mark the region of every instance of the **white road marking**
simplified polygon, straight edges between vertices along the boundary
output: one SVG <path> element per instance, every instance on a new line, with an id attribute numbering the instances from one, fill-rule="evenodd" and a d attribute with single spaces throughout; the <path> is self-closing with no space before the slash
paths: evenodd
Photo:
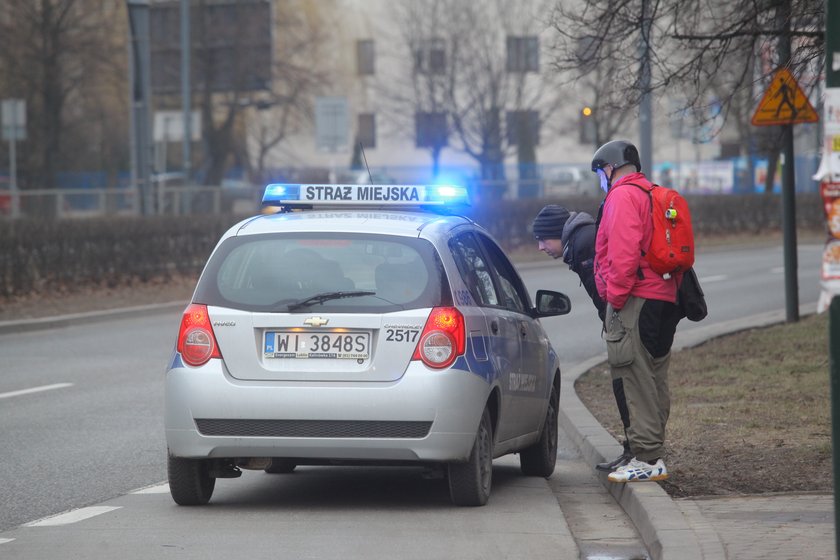
<path id="1" fill-rule="evenodd" d="M 94 506 L 77 509 L 23 525 L 26 527 L 40 527 L 65 525 L 85 520 L 120 508 L 123 506 Z"/>
<path id="2" fill-rule="evenodd" d="M 725 275 L 713 275 L 699 278 L 702 283 L 711 283 L 723 281 L 729 278 Z"/>
<path id="3" fill-rule="evenodd" d="M 169 493 L 169 488 L 168 483 L 165 483 L 157 485 L 148 487 L 132 492 L 131 494 L 162 494 Z"/>
<path id="4" fill-rule="evenodd" d="M 74 385 L 71 383 L 58 383 L 56 384 L 48 385 L 15 391 L 4 393 L 0 393 L 0 399 L 8 398 L 30 394 L 45 391 L 69 387 Z"/>
<path id="5" fill-rule="evenodd" d="M 5 544 L 9 542 L 11 542 L 15 540 L 14 538 L 0 538 L 0 544 Z"/>

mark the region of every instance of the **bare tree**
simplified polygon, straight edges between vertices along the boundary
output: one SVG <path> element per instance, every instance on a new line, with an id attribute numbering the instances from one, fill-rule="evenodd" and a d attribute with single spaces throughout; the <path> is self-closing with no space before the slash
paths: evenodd
<path id="1" fill-rule="evenodd" d="M 328 82 L 327 74 L 319 68 L 317 61 L 324 34 L 323 24 L 313 12 L 308 18 L 303 16 L 300 9 L 294 2 L 284 2 L 277 5 L 276 34 L 282 41 L 278 48 L 273 70 L 274 77 L 271 92 L 254 105 L 255 112 L 249 131 L 251 140 L 256 144 L 254 179 L 260 182 L 265 181 L 266 159 L 272 151 L 290 137 L 312 122 L 312 110 L 311 101 L 314 91 Z"/>
<path id="2" fill-rule="evenodd" d="M 588 0 L 585 4 L 557 1 L 552 16 L 553 25 L 560 35 L 554 53 L 554 65 L 560 72 L 580 72 L 579 46 L 582 40 L 589 40 L 588 55 L 593 66 L 609 64 L 619 71 L 611 71 L 604 84 L 625 109 L 636 107 L 645 89 L 638 72 L 641 47 L 649 48 L 654 73 L 649 91 L 678 94 L 700 114 L 709 114 L 701 110 L 709 103 L 709 93 L 715 92 L 725 120 L 735 106 L 743 117 L 743 96 L 755 97 L 756 83 L 767 79 L 777 65 L 774 45 L 779 38 L 788 35 L 796 45 L 789 65 L 795 75 L 801 75 L 809 67 L 819 63 L 823 56 L 824 2 L 820 0 L 744 0 L 696 2 L 691 0 Z M 640 45 L 642 15 L 646 10 L 652 22 L 652 32 L 646 45 Z M 781 14 L 793 14 L 788 32 Z M 745 59 L 759 58 L 761 65 L 745 63 Z"/>
<path id="3" fill-rule="evenodd" d="M 21 187 L 53 187 L 58 170 L 77 169 L 87 164 L 99 167 L 104 158 L 120 158 L 127 152 L 125 131 L 122 141 L 108 146 L 122 146 L 122 150 L 108 154 L 100 149 L 105 143 L 102 137 L 90 136 L 91 132 L 107 130 L 101 124 L 111 122 L 110 131 L 118 130 L 114 123 L 126 123 L 116 113 L 125 107 L 114 101 L 109 88 L 119 81 L 118 74 L 126 75 L 121 63 L 125 56 L 124 37 L 114 30 L 123 30 L 124 11 L 115 3 L 105 3 L 94 0 L 4 0 L 0 5 L 0 72 L 5 76 L 0 86 L 0 97 L 18 97 L 27 100 L 27 132 L 26 149 L 21 151 Z"/>
<path id="4" fill-rule="evenodd" d="M 394 5 L 394 21 L 402 47 L 394 54 L 403 60 L 400 74 L 386 76 L 382 91 L 390 117 L 402 123 L 402 130 L 414 130 L 419 146 L 429 149 L 436 172 L 441 151 L 447 147 L 467 154 L 479 164 L 482 180 L 496 184 L 505 178 L 504 157 L 518 152 L 522 157 L 531 158 L 534 152 L 527 142 L 536 143 L 540 133 L 539 123 L 547 120 L 559 108 L 562 91 L 556 87 L 553 75 L 540 72 L 538 36 L 543 27 L 537 17 L 540 2 L 516 3 L 499 0 L 404 0 Z M 504 190 L 491 188 L 485 191 L 491 196 L 499 197 Z"/>
<path id="5" fill-rule="evenodd" d="M 284 1 L 274 0 L 270 3 L 272 19 L 266 20 L 261 15 L 268 4 L 257 2 L 242 2 L 219 6 L 207 0 L 198 0 L 192 12 L 193 46 L 198 78 L 194 90 L 201 115 L 203 135 L 203 168 L 206 184 L 219 184 L 234 160 L 249 168 L 252 160 L 247 156 L 249 140 L 257 146 L 256 175 L 262 175 L 268 153 L 294 132 L 311 111 L 307 101 L 314 87 L 323 82 L 324 75 L 313 61 L 322 34 L 317 8 L 305 0 Z M 221 9 L 226 17 L 235 19 L 220 28 L 217 24 Z M 252 35 L 243 33 L 243 29 L 252 29 Z M 274 37 L 274 45 L 268 44 L 269 36 Z M 247 124 L 246 116 L 254 117 Z"/>
<path id="6" fill-rule="evenodd" d="M 589 35 L 583 35 L 578 40 L 574 56 L 576 62 L 574 72 L 567 72 L 578 86 L 584 90 L 591 114 L 581 117 L 591 121 L 590 126 L 585 126 L 583 131 L 596 148 L 613 137 L 627 121 L 629 114 L 620 95 L 610 84 L 612 76 L 620 70 L 613 60 L 603 60 L 596 64 L 599 38 Z"/>

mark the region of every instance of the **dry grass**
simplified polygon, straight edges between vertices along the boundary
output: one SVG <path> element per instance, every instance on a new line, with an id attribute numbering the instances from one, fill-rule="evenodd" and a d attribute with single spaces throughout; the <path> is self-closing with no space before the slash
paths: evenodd
<path id="1" fill-rule="evenodd" d="M 827 315 L 813 315 L 797 323 L 750 330 L 712 340 L 695 348 L 678 352 L 672 357 L 670 379 L 672 406 L 666 445 L 666 462 L 672 475 L 664 487 L 672 496 L 687 496 L 794 491 L 831 491 L 832 484 Z M 603 365 L 586 373 L 577 383 L 578 394 L 597 418 L 614 435 L 622 432 L 611 389 L 608 370 Z"/>
<path id="2" fill-rule="evenodd" d="M 194 290 L 197 278 L 190 276 L 174 276 L 168 279 L 159 278 L 144 282 L 136 281 L 128 284 L 115 286 L 81 286 L 69 287 L 59 292 L 52 292 L 48 294 L 35 294 L 7 299 L 0 298 L 0 321 L 28 319 L 141 305 L 182 301 L 186 307 Z"/>

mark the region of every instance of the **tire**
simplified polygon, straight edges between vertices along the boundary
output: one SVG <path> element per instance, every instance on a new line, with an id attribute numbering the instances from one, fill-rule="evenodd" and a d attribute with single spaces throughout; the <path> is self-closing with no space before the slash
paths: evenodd
<path id="1" fill-rule="evenodd" d="M 492 479 L 493 443 L 493 429 L 489 411 L 485 407 L 477 432 L 476 437 L 468 461 L 464 463 L 448 463 L 448 481 L 451 501 L 458 506 L 482 506 L 486 504 L 490 495 Z"/>
<path id="2" fill-rule="evenodd" d="M 277 458 L 273 458 L 270 465 L 264 469 L 265 472 L 271 474 L 286 474 L 291 473 L 296 469 L 297 464 L 287 459 Z"/>
<path id="3" fill-rule="evenodd" d="M 210 476 L 209 471 L 210 464 L 209 460 L 177 458 L 169 455 L 167 469 L 170 492 L 173 499 L 178 505 L 186 506 L 203 505 L 208 503 L 214 490 L 216 479 Z"/>
<path id="4" fill-rule="evenodd" d="M 559 386 L 553 385 L 540 438 L 536 443 L 520 452 L 520 464 L 521 472 L 527 476 L 537 476 L 547 478 L 554 473 L 557 458 L 559 391 Z"/>

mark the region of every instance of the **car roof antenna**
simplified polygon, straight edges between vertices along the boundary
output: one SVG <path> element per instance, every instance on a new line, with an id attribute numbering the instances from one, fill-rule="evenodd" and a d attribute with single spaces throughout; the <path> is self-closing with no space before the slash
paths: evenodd
<path id="1" fill-rule="evenodd" d="M 371 184 L 375 184 L 374 183 L 370 169 L 367 162 L 365 153 L 362 141 L 358 140 L 359 144 L 360 150 L 364 160 L 365 166 L 368 172 Z"/>

